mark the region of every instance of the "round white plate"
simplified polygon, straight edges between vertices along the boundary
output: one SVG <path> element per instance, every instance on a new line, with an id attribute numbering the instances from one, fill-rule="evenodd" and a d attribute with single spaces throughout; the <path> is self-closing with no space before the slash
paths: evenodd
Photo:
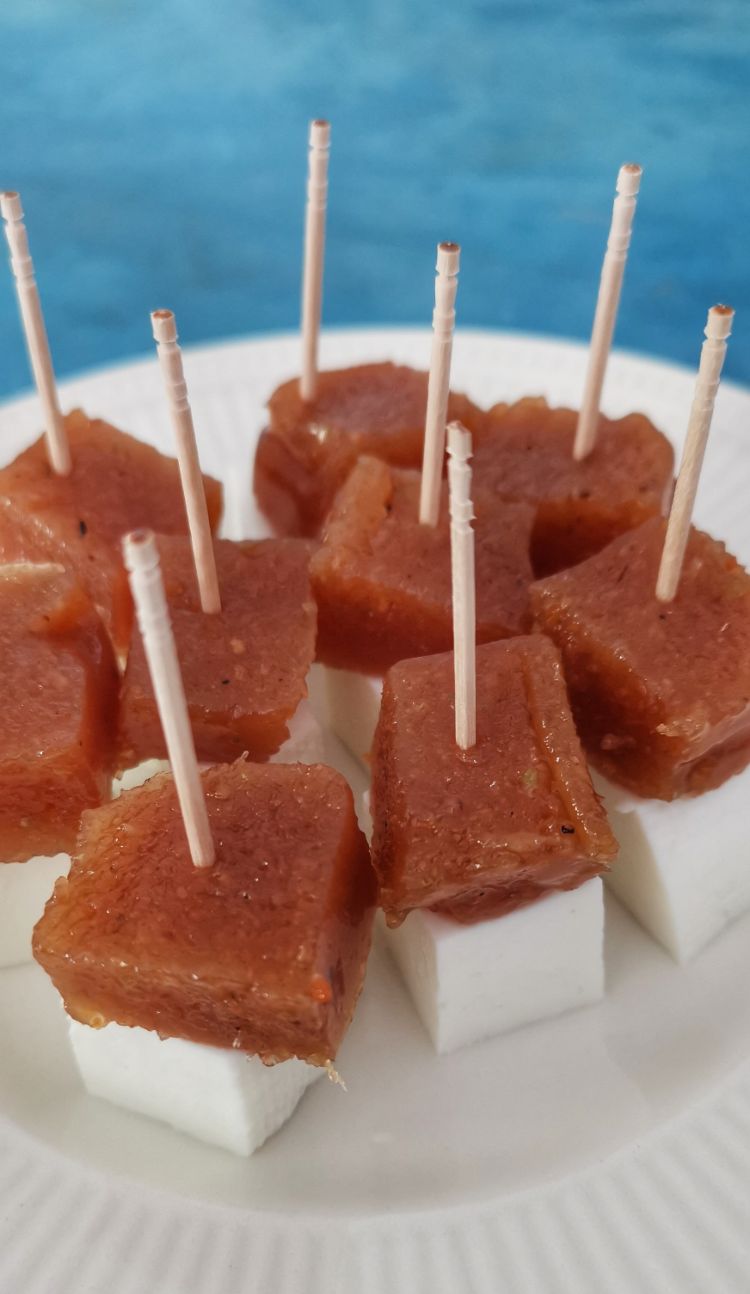
<path id="1" fill-rule="evenodd" d="M 607 914 L 607 997 L 603 1004 L 437 1059 L 389 962 L 376 948 L 358 1015 L 337 1061 L 349 1092 L 322 1082 L 309 1091 L 291 1122 L 247 1162 L 85 1096 L 67 1050 L 64 1018 L 51 985 L 35 965 L 0 973 L 0 1291 L 5 1294 L 429 1294 L 701 1292 L 746 1292 L 750 1286 L 750 993 L 750 916 L 734 924 L 686 969 L 679 969 L 613 901 Z M 275 337 L 195 350 L 185 359 L 204 466 L 228 485 L 227 534 L 261 534 L 250 491 L 250 465 L 267 393 L 298 368 L 297 338 Z M 581 346 L 536 338 L 461 331 L 455 345 L 454 384 L 482 403 L 534 392 L 574 405 L 580 395 L 585 352 Z M 727 384 L 721 390 L 697 511 L 697 520 L 727 541 L 746 563 L 750 557 L 750 394 Z M 154 359 L 64 383 L 63 404 L 78 403 L 170 452 L 170 433 Z M 615 355 L 608 375 L 605 410 L 614 415 L 641 408 L 678 441 L 690 407 L 692 374 L 651 360 Z M 330 332 L 322 344 L 325 367 L 387 357 L 425 367 L 430 335 L 424 330 Z M 28 398 L 0 409 L 2 456 L 10 459 L 35 433 L 38 414 Z"/>

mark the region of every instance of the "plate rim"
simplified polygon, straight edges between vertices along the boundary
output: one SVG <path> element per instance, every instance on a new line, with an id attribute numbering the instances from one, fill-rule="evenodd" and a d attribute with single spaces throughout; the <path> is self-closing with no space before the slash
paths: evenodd
<path id="1" fill-rule="evenodd" d="M 464 343 L 473 341 L 507 341 L 547 345 L 581 354 L 588 350 L 590 343 L 572 335 L 557 335 L 541 331 L 528 331 L 459 325 L 455 329 L 454 344 L 458 349 Z M 299 330 L 281 329 L 234 334 L 218 339 L 180 343 L 183 356 L 188 362 L 205 362 L 217 353 L 254 344 L 299 343 Z M 57 376 L 57 386 L 64 395 L 66 388 L 85 382 L 120 375 L 131 369 L 152 367 L 153 352 L 144 350 L 136 354 L 109 362 L 102 362 Z M 432 329 L 422 324 L 357 324 L 323 327 L 321 331 L 321 347 L 340 339 L 374 334 L 431 340 Z M 615 362 L 637 363 L 654 369 L 670 370 L 673 375 L 689 378 L 696 374 L 700 348 L 697 341 L 695 366 L 672 358 L 630 348 L 613 347 L 611 354 Z M 0 414 L 6 414 L 9 406 L 29 404 L 37 398 L 32 382 L 0 397 Z M 745 395 L 750 393 L 750 386 L 735 379 L 722 377 L 720 390 Z M 429 352 L 426 348 L 425 361 L 429 360 Z"/>
<path id="2" fill-rule="evenodd" d="M 628 1221 L 604 1242 L 605 1254 L 615 1255 L 608 1290 L 629 1290 L 634 1269 L 623 1263 L 627 1236 L 639 1234 L 644 1248 L 655 1244 L 654 1218 L 663 1225 L 664 1209 L 649 1216 L 655 1190 L 647 1162 L 659 1160 L 673 1186 L 672 1202 L 683 1212 L 682 1226 L 672 1234 L 672 1268 L 687 1274 L 705 1269 L 704 1232 L 685 1224 L 704 1213 L 715 1216 L 711 1195 L 716 1183 L 696 1183 L 685 1173 L 679 1146 L 687 1130 L 694 1142 L 710 1144 L 729 1106 L 736 1107 L 729 1126 L 745 1130 L 726 1180 L 737 1181 L 736 1162 L 750 1168 L 750 1061 L 743 1061 L 705 1096 L 649 1130 L 648 1134 L 554 1180 L 527 1186 L 495 1199 L 349 1216 L 330 1211 L 285 1213 L 277 1210 L 249 1210 L 233 1203 L 184 1196 L 69 1158 L 64 1151 L 35 1138 L 33 1132 L 0 1116 L 0 1231 L 6 1242 L 0 1252 L 0 1278 L 15 1241 L 35 1233 L 18 1222 L 30 1197 L 14 1195 L 14 1184 L 27 1173 L 31 1186 L 53 1170 L 71 1180 L 70 1197 L 88 1193 L 112 1201 L 110 1228 L 114 1235 L 124 1210 L 145 1217 L 148 1203 L 172 1228 L 171 1242 L 181 1254 L 168 1271 L 188 1273 L 201 1220 L 201 1245 L 216 1253 L 216 1237 L 235 1232 L 236 1251 L 244 1254 L 235 1288 L 247 1289 L 243 1274 L 259 1250 L 267 1272 L 278 1256 L 283 1279 L 277 1290 L 311 1293 L 351 1289 L 350 1277 L 358 1281 L 368 1260 L 374 1264 L 365 1283 L 371 1294 L 403 1287 L 390 1283 L 395 1273 L 407 1288 L 438 1294 L 455 1290 L 457 1273 L 470 1279 L 470 1289 L 497 1293 L 497 1279 L 523 1278 L 523 1290 L 592 1292 L 602 1288 L 574 1255 L 587 1253 L 596 1183 L 605 1181 Z M 297 333 L 286 330 L 216 340 L 183 348 L 187 361 L 207 362 L 223 351 L 298 341 Z M 471 344 L 472 339 L 549 346 L 579 354 L 588 348 L 581 340 L 505 330 L 460 328 L 457 343 Z M 125 379 L 154 361 L 145 354 L 67 375 L 59 381 L 61 391 L 90 380 Z M 430 329 L 420 326 L 359 325 L 323 330 L 323 347 L 342 338 L 373 336 L 430 339 Z M 534 1254 L 547 1236 L 560 1237 L 562 1199 L 569 1264 L 557 1280 Z M 618 349 L 616 358 L 685 379 L 693 373 L 688 364 Z M 297 1264 L 279 1255 L 295 1234 L 304 1235 L 310 1267 L 301 1280 Z M 27 410 L 37 398 L 30 390 L 0 399 L 0 417 Z M 148 1253 L 134 1255 L 124 1283 L 114 1276 L 109 1282 L 110 1294 L 131 1288 L 138 1263 L 148 1280 Z M 234 1290 L 235 1284 L 174 1285 L 170 1274 L 158 1294 Z M 391 1255 L 374 1257 L 384 1233 L 399 1242 Z M 721 389 L 750 399 L 750 388 L 728 380 Z M 724 1253 L 724 1289 L 733 1291 L 732 1264 Z M 690 1290 L 699 1286 L 646 1283 L 639 1288 Z M 737 1228 L 738 1254 L 750 1256 L 747 1236 Z M 682 1255 L 674 1253 L 674 1235 L 679 1235 Z"/>

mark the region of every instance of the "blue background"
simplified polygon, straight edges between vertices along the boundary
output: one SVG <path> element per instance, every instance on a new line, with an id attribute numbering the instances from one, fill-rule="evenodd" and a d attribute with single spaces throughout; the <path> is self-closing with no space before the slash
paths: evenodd
<path id="1" fill-rule="evenodd" d="M 432 302 L 434 244 L 443 237 L 463 243 L 459 322 L 584 337 L 588 336 L 618 164 L 634 158 L 645 170 L 617 337 L 619 345 L 693 363 L 709 304 L 728 299 L 739 311 L 726 372 L 750 380 L 750 285 L 749 0 L 514 0 L 435 4 L 433 0 L 338 0 L 331 5 L 274 0 L 11 0 L 0 8 L 0 185 L 21 189 L 57 369 L 61 374 L 149 350 L 148 310 L 160 304 L 176 309 L 183 342 L 296 326 L 307 119 L 324 114 L 334 123 L 324 315 L 327 323 L 427 322 Z M 28 384 L 10 280 L 0 277 L 0 393 Z"/>

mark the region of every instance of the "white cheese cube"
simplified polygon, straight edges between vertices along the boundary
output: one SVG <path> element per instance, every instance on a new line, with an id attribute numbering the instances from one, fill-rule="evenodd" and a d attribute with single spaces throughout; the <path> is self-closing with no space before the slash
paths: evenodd
<path id="1" fill-rule="evenodd" d="M 318 662 L 313 662 L 307 674 L 305 682 L 307 693 L 306 698 L 317 720 L 325 727 L 327 723 L 326 678 L 327 671 L 325 666 Z"/>
<path id="2" fill-rule="evenodd" d="M 670 802 L 637 798 L 596 777 L 597 789 L 603 796 L 610 821 L 621 851 L 606 880 L 609 887 L 639 922 L 681 965 L 687 962 L 735 918 L 750 909 L 750 848 L 746 822 L 750 770 L 746 770 L 712 791 L 696 797 L 686 797 Z"/>
<path id="3" fill-rule="evenodd" d="M 118 798 L 125 791 L 142 785 L 152 777 L 161 772 L 169 771 L 170 766 L 168 761 L 159 759 L 148 759 L 124 771 L 119 778 L 114 778 L 112 784 L 112 798 Z"/>
<path id="4" fill-rule="evenodd" d="M 268 1068 L 256 1056 L 172 1038 L 162 1039 L 153 1031 L 111 1023 L 98 1030 L 70 1020 L 70 1041 L 84 1086 L 90 1094 L 165 1123 L 196 1138 L 246 1157 L 252 1154 L 291 1116 L 306 1088 L 326 1071 L 294 1058 Z"/>
<path id="5" fill-rule="evenodd" d="M 601 999 L 604 992 L 603 932 L 604 927 L 603 888 L 600 878 L 594 878 L 573 891 L 550 894 L 537 902 L 497 918 L 467 926 L 427 910 L 413 910 L 399 928 L 386 931 L 386 940 L 436 1052 L 446 1053 L 478 1041 Z"/>
<path id="6" fill-rule="evenodd" d="M 34 857 L 25 862 L 0 864 L 0 968 L 24 963 L 32 960 L 31 939 L 33 927 L 41 916 L 46 902 L 51 895 L 57 878 L 67 874 L 71 860 L 66 853 L 53 856 Z"/>
<path id="7" fill-rule="evenodd" d="M 383 679 L 350 671 L 328 668 L 326 672 L 325 686 L 326 692 L 326 723 L 359 761 L 367 765 L 379 716 L 383 684 Z"/>
<path id="8" fill-rule="evenodd" d="M 373 825 L 371 807 L 371 792 L 368 785 L 359 795 L 355 795 L 355 806 L 358 820 L 358 824 L 366 839 L 369 845 L 372 846 Z"/>
<path id="9" fill-rule="evenodd" d="M 307 699 L 303 699 L 288 724 L 289 735 L 276 754 L 272 756 L 270 762 L 311 764 L 326 763 L 325 743 L 323 730 L 314 713 L 310 703 Z"/>

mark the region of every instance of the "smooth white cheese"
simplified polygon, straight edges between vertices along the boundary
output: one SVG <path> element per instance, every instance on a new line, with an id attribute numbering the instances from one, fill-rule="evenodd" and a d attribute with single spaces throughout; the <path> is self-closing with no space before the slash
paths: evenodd
<path id="1" fill-rule="evenodd" d="M 466 926 L 426 910 L 412 911 L 399 928 L 386 931 L 386 941 L 437 1053 L 444 1053 L 602 999 L 604 991 L 603 931 L 604 927 L 603 886 L 597 877 L 570 892 L 554 893 L 533 904 L 497 918 Z"/>
<path id="2" fill-rule="evenodd" d="M 84 1085 L 89 1094 L 165 1123 L 189 1135 L 242 1156 L 250 1156 L 290 1117 L 307 1087 L 326 1071 L 294 1058 L 269 1068 L 256 1057 L 226 1049 L 171 1038 L 161 1039 L 152 1031 L 110 1023 L 100 1030 L 70 1020 L 69 1030 L 72 1049 Z"/>
<path id="3" fill-rule="evenodd" d="M 325 678 L 325 720 L 327 725 L 361 763 L 367 766 L 379 715 L 382 693 L 383 679 L 350 671 L 327 668 Z"/>
<path id="4" fill-rule="evenodd" d="M 399 969 L 412 1001 L 438 1053 L 446 1053 L 526 1024 L 558 1015 L 568 1010 L 600 1001 L 604 994 L 604 921 L 603 882 L 595 877 L 571 892 L 552 893 L 537 902 L 502 916 L 467 926 L 425 909 L 412 911 L 398 929 L 382 926 L 384 940 Z M 373 832 L 368 792 L 363 798 L 361 825 L 369 841 Z"/>
<path id="5" fill-rule="evenodd" d="M 289 735 L 276 754 L 272 756 L 270 762 L 283 763 L 317 764 L 326 762 L 324 732 L 313 711 L 311 704 L 307 699 L 303 699 L 288 724 Z"/>
<path id="6" fill-rule="evenodd" d="M 98 1031 L 71 1020 L 70 1039 L 84 1085 L 91 1094 L 166 1123 L 197 1138 L 248 1157 L 291 1116 L 306 1088 L 324 1072 L 319 1068 L 294 1059 L 268 1068 L 258 1059 L 231 1050 L 197 1044 L 178 1039 L 161 1039 L 151 1031 L 111 1024 Z M 289 723 L 289 738 L 272 758 L 272 762 L 320 763 L 324 761 L 324 734 L 308 703 L 303 701 Z M 140 784 L 156 773 L 169 768 L 168 762 L 151 760 L 125 772 L 114 793 Z"/>
<path id="7" fill-rule="evenodd" d="M 152 777 L 162 772 L 169 771 L 170 766 L 168 761 L 153 758 L 143 761 L 137 765 L 125 770 L 119 778 L 114 778 L 112 784 L 112 799 L 118 798 L 123 792 L 142 785 Z"/>
<path id="8" fill-rule="evenodd" d="M 747 808 L 750 791 L 750 770 L 746 770 L 718 788 L 697 797 L 686 797 L 670 802 L 640 799 L 594 776 L 596 788 L 603 797 L 612 828 L 620 845 L 619 855 L 607 877 L 608 886 L 636 919 L 680 964 L 686 963 L 737 916 L 750 909 L 750 841 L 747 830 Z"/>
<path id="9" fill-rule="evenodd" d="M 70 857 L 63 853 L 52 856 L 33 857 L 24 863 L 0 863 L 0 967 L 7 967 L 31 961 L 31 934 L 34 926 L 41 916 L 46 902 L 51 895 L 57 878 L 68 874 Z"/>

